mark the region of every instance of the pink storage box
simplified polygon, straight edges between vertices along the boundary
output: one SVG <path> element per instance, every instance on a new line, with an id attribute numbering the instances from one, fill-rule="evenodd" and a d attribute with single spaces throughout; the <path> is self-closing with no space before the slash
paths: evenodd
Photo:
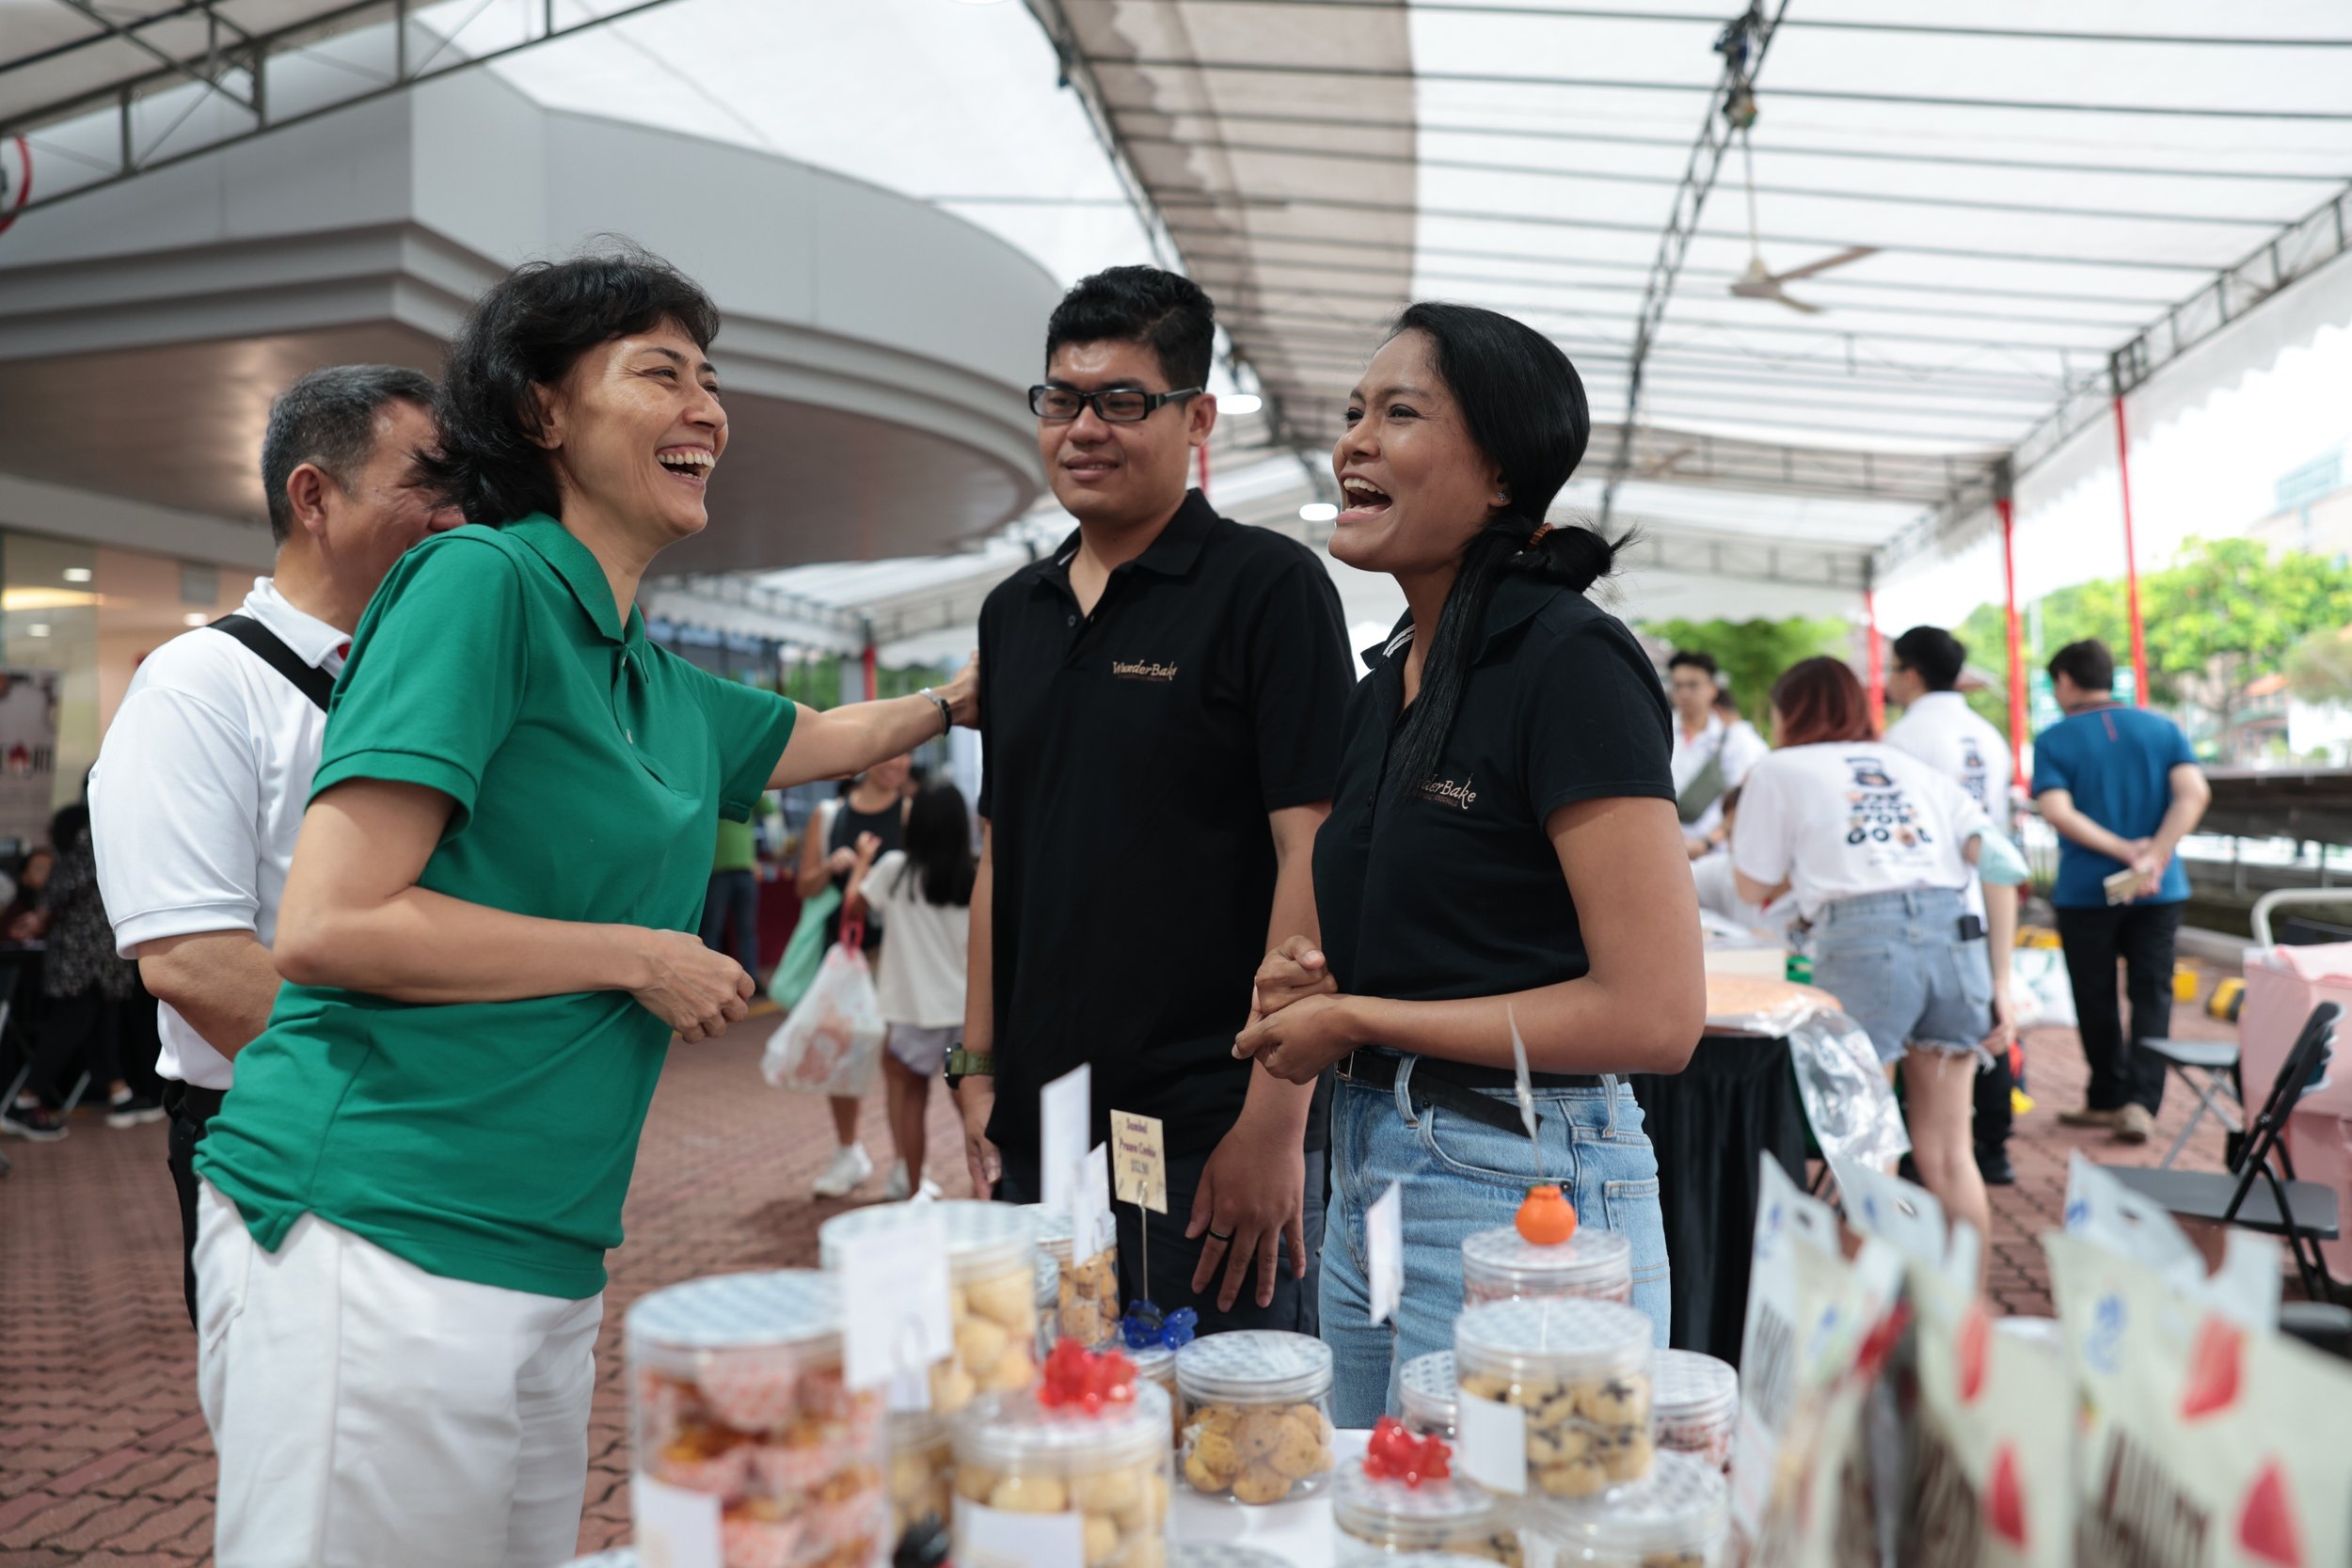
<path id="1" fill-rule="evenodd" d="M 2249 1118 L 2260 1109 L 2312 1008 L 2329 1000 L 2344 1009 L 2326 1087 L 2304 1095 L 2283 1138 L 2300 1179 L 2334 1187 L 2338 1194 L 2340 1223 L 2352 1220 L 2352 942 L 2249 950 L 2245 964 L 2246 993 L 2240 1015 L 2242 1077 Z M 2338 1279 L 2352 1278 L 2352 1237 L 2321 1243 L 2328 1272 Z"/>

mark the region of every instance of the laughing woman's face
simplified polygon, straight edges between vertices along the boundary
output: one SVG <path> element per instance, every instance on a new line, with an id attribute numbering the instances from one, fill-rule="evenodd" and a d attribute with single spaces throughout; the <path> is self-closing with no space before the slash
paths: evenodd
<path id="1" fill-rule="evenodd" d="M 1472 440 L 1452 391 L 1438 372 L 1431 341 L 1423 332 L 1408 330 L 1392 337 L 1378 351 L 1347 403 L 1345 432 L 1335 445 L 1332 464 L 1343 499 L 1329 550 L 1336 559 L 1361 569 L 1409 577 L 1442 569 L 1454 562 L 1502 501 L 1499 470 Z"/>
<path id="2" fill-rule="evenodd" d="M 651 533 L 662 545 L 698 532 L 707 524 L 706 496 L 711 474 L 727 443 L 727 423 L 708 356 L 681 326 L 664 321 L 643 334 L 611 340 L 583 354 L 558 387 L 541 391 L 542 438 L 553 452 L 569 523 L 576 505 L 636 531 Z"/>

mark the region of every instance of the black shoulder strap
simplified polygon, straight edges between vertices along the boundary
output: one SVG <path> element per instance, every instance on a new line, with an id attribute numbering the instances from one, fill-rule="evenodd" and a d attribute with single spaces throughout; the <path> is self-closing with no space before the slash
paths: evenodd
<path id="1" fill-rule="evenodd" d="M 335 679 L 321 669 L 305 663 L 278 636 L 255 618 L 232 612 L 210 624 L 211 628 L 230 635 L 281 675 L 324 712 L 328 708 Z"/>

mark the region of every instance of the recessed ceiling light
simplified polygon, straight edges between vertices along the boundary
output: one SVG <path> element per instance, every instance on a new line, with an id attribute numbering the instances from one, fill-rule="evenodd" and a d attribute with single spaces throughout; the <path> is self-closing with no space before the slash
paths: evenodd
<path id="1" fill-rule="evenodd" d="M 86 583 L 91 581 L 93 578 L 92 568 L 85 567 L 69 567 L 64 569 L 62 575 L 65 581 L 76 583 Z"/>
<path id="2" fill-rule="evenodd" d="M 28 636 L 35 638 L 48 638 L 51 634 L 51 626 L 46 624 L 31 624 L 26 629 Z"/>
<path id="3" fill-rule="evenodd" d="M 1329 522 L 1335 519 L 1339 514 L 1338 506 L 1327 502 L 1311 502 L 1301 506 L 1297 514 L 1301 520 L 1312 523 Z"/>
<path id="4" fill-rule="evenodd" d="M 208 618 L 205 613 L 199 611 L 189 611 L 183 615 L 183 625 L 192 628 L 205 626 L 208 623 Z"/>
<path id="5" fill-rule="evenodd" d="M 1223 411 L 1237 415 L 1246 415 L 1259 412 L 1263 406 L 1263 399 L 1257 394 L 1238 393 L 1219 400 L 1219 406 Z"/>

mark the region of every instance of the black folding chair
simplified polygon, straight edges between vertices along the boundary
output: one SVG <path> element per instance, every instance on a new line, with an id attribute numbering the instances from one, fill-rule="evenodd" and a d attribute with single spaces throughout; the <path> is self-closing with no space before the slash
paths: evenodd
<path id="1" fill-rule="evenodd" d="M 2100 1167 L 2176 1215 L 2233 1225 L 2286 1239 L 2306 1291 L 2316 1302 L 2331 1301 L 2332 1290 L 2317 1243 L 2339 1237 L 2338 1196 L 2329 1185 L 2296 1180 L 2291 1155 L 2279 1136 L 2304 1092 L 2319 1081 L 2330 1057 L 2339 1006 L 2323 1002 L 2310 1015 L 2247 1135 L 2243 1162 L 2235 1173 L 2207 1173 L 2158 1167 L 2104 1165 Z"/>

